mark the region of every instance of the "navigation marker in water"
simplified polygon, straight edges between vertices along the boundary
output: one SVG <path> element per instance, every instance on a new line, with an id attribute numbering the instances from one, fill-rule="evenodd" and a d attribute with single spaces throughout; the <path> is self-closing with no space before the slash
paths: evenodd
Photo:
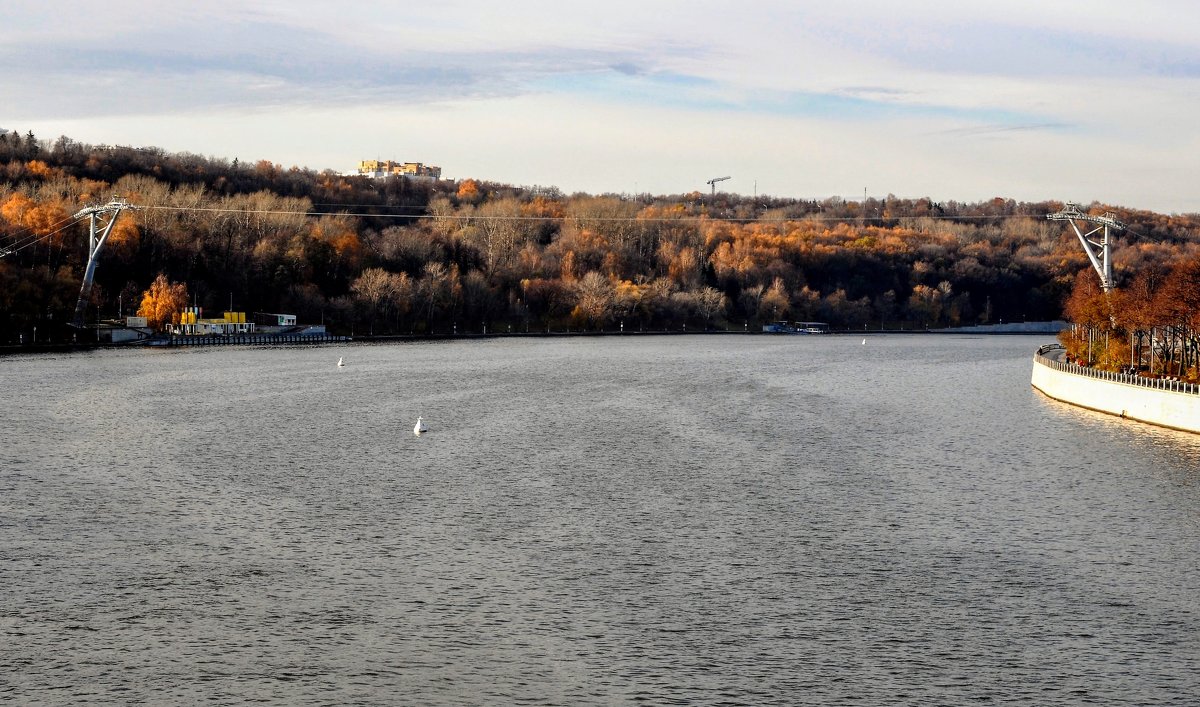
<path id="1" fill-rule="evenodd" d="M 418 419 L 413 429 L 414 434 L 418 436 L 427 431 L 427 427 L 423 424 L 422 417 L 418 417 Z"/>

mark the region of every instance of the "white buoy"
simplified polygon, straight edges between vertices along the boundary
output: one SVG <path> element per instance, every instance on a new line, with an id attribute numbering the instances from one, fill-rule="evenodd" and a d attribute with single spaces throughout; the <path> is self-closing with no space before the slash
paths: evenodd
<path id="1" fill-rule="evenodd" d="M 427 429 L 423 422 L 421 417 L 419 417 L 413 429 L 414 434 L 418 436 L 427 431 Z"/>
<path id="2" fill-rule="evenodd" d="M 862 345 L 864 345 L 866 344 L 866 340 L 865 337 L 862 341 Z"/>
<path id="3" fill-rule="evenodd" d="M 346 366 L 342 357 L 339 357 L 339 359 L 336 365 L 340 368 Z"/>

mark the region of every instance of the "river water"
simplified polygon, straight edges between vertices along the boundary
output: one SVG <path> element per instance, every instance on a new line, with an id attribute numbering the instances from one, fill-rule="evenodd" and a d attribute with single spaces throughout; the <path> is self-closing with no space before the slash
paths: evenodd
<path id="1" fill-rule="evenodd" d="M 270 349 L 134 350 L 0 358 L 0 700 L 17 703 L 556 704 L 1182 704 L 1200 692 L 1200 438 L 1082 411 L 1044 398 L 1029 385 L 1032 352 L 1048 337 L 898 336 L 871 337 L 698 336 L 465 341 Z M 430 431 L 418 439 L 410 430 L 420 414 Z"/>

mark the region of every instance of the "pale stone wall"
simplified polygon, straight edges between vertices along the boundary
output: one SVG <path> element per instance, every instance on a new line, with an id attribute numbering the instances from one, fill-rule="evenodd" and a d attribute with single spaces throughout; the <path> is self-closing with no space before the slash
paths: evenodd
<path id="1" fill-rule="evenodd" d="M 1149 381 L 1137 381 L 1135 377 L 1120 374 L 1086 373 L 1090 370 L 1035 355 L 1032 376 L 1032 385 L 1047 396 L 1057 400 L 1093 410 L 1165 427 L 1192 432 L 1200 432 L 1200 395 L 1196 386 L 1167 380 Z"/>

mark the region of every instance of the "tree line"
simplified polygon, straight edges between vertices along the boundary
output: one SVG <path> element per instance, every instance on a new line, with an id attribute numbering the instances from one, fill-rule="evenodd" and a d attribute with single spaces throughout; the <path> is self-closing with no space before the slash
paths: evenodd
<path id="1" fill-rule="evenodd" d="M 1107 292 L 1103 291 L 1096 276 L 1090 271 L 1080 272 L 1065 307 L 1067 315 L 1075 326 L 1059 336 L 1073 361 L 1104 370 L 1133 372 L 1154 377 L 1169 376 L 1195 383 L 1200 381 L 1200 256 L 1193 255 L 1169 264 L 1157 263 L 1144 267 L 1131 275 L 1123 285 Z"/>
<path id="2" fill-rule="evenodd" d="M 1087 262 L 1072 233 L 1043 216 L 1062 207 L 1058 201 L 1029 203 L 1000 198 L 974 203 L 895 198 L 804 200 L 722 194 L 564 194 L 555 188 L 519 187 L 474 179 L 429 181 L 396 176 L 383 180 L 278 165 L 262 159 L 252 164 L 144 148 L 84 145 L 65 137 L 43 142 L 31 133 L 0 133 L 0 263 L 0 342 L 9 343 L 34 327 L 49 333 L 71 318 L 86 257 L 86 223 L 68 225 L 77 209 L 119 195 L 142 208 L 122 214 L 101 258 L 88 309 L 88 323 L 134 313 L 159 275 L 163 286 L 183 285 L 192 302 L 214 313 L 226 310 L 285 312 L 340 333 L 370 334 L 556 330 L 758 329 L 775 320 L 827 321 L 836 329 L 919 328 L 1058 318 Z M 1196 215 L 1165 215 L 1095 204 L 1094 211 L 1113 211 L 1141 236 L 1115 252 L 1118 274 L 1160 269 L 1197 254 Z"/>

